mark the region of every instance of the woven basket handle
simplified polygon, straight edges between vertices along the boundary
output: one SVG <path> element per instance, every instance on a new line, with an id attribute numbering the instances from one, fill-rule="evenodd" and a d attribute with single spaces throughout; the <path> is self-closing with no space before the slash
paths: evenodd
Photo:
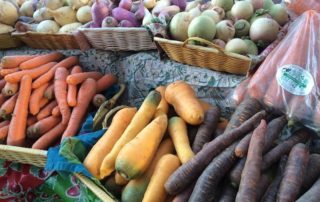
<path id="1" fill-rule="evenodd" d="M 224 53 L 224 49 L 217 45 L 207 40 L 197 37 L 192 37 L 188 38 L 188 39 L 184 41 L 183 46 L 184 48 L 188 42 L 192 40 L 195 41 L 203 43 L 205 43 L 205 44 L 215 48 L 221 53 Z"/>

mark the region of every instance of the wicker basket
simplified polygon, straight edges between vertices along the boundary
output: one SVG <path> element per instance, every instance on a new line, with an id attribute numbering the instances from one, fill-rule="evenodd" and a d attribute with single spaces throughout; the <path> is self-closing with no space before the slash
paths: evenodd
<path id="1" fill-rule="evenodd" d="M 22 45 L 22 43 L 18 38 L 14 37 L 11 36 L 11 33 L 3 33 L 5 34 L 0 34 L 0 49 L 6 49 L 18 47 L 21 45 Z"/>
<path id="2" fill-rule="evenodd" d="M 14 146 L 2 145 L 0 145 L 0 157 L 1 159 L 5 159 L 11 161 L 17 162 L 25 164 L 29 164 L 40 167 L 44 167 L 46 162 L 47 156 L 47 151 L 43 150 L 39 150 Z"/>
<path id="3" fill-rule="evenodd" d="M 100 199 L 104 202 L 115 202 L 115 200 L 111 197 L 104 191 L 93 182 L 93 181 L 86 177 L 80 174 L 77 174 L 76 172 L 75 176 L 84 184 Z"/>
<path id="4" fill-rule="evenodd" d="M 91 45 L 96 49 L 106 50 L 113 51 L 136 51 L 156 49 L 156 46 L 148 32 L 145 28 L 118 28 L 120 27 L 112 28 L 87 28 L 83 27 L 78 29 L 84 34 Z"/>
<path id="5" fill-rule="evenodd" d="M 210 42 L 200 38 L 196 37 L 192 37 L 187 40 L 183 42 L 155 37 L 154 39 L 156 43 L 158 43 L 168 56 L 172 60 L 189 65 L 207 68 L 218 71 L 231 73 L 245 75 L 250 68 L 251 63 L 251 59 L 247 57 L 238 54 L 225 52 L 222 48 Z M 208 47 L 193 45 L 188 44 L 189 41 L 195 41 L 207 44 Z"/>
<path id="6" fill-rule="evenodd" d="M 59 49 L 80 49 L 82 50 L 90 48 L 86 43 L 88 42 L 84 41 L 86 42 L 81 42 L 75 35 L 71 34 L 48 34 L 32 32 L 28 32 L 24 33 L 14 32 L 12 35 L 18 38 L 30 47 L 32 48 L 41 49 L 50 49 L 54 50 Z M 83 38 L 85 40 L 86 40 L 84 36 Z"/>
<path id="7" fill-rule="evenodd" d="M 20 147 L 4 145 L 0 145 L 0 159 L 3 159 L 20 163 L 33 165 L 39 167 L 44 167 L 46 163 L 47 157 L 47 151 L 28 148 L 24 148 Z M 84 184 L 100 199 L 104 202 L 114 202 L 115 200 L 88 178 L 80 174 L 75 174 L 76 177 Z"/>

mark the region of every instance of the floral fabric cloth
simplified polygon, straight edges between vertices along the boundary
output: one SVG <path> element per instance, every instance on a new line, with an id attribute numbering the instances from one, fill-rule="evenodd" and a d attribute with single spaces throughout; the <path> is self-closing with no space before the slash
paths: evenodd
<path id="1" fill-rule="evenodd" d="M 73 175 L 61 172 L 60 173 L 46 172 L 43 168 L 11 162 L 0 159 L 0 202 L 44 202 L 42 201 L 51 202 L 100 202 L 101 200 L 96 197 L 90 190 Z"/>

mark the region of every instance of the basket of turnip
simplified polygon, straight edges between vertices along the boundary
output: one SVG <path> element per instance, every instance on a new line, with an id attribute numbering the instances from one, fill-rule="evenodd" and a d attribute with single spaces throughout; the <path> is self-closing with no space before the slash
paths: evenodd
<path id="1" fill-rule="evenodd" d="M 92 1 L 90 0 L 79 1 L 75 0 L 69 0 L 65 2 L 64 0 L 46 0 L 44 1 L 25 1 L 20 8 L 20 20 L 15 24 L 16 31 L 12 35 L 20 39 L 30 47 L 32 48 L 45 49 L 80 49 L 84 50 L 90 47 L 84 36 L 82 36 L 78 29 L 80 27 L 91 20 L 91 7 Z"/>
<path id="2" fill-rule="evenodd" d="M 196 0 L 187 3 L 186 10 L 175 15 L 169 23 L 168 30 L 170 38 L 163 38 L 155 37 L 154 40 L 168 56 L 172 60 L 182 63 L 224 72 L 243 75 L 247 74 L 253 64 L 256 65 L 256 59 L 260 62 L 261 58 L 265 58 L 266 52 L 270 52 L 270 46 L 274 47 L 283 37 L 283 30 L 287 28 L 287 23 L 289 19 L 286 9 L 281 4 L 275 4 L 270 0 L 259 1 L 257 0 L 239 1 L 227 0 L 217 0 L 203 4 L 201 1 Z"/>
<path id="3" fill-rule="evenodd" d="M 11 34 L 14 30 L 13 24 L 17 21 L 19 16 L 18 9 L 17 9 L 19 5 L 14 3 L 10 1 L 5 1 L 1 0 L 0 3 L 0 9 L 1 7 L 0 14 L 0 49 L 4 49 L 13 48 L 20 46 L 22 44 L 21 41 L 16 38 L 11 36 Z"/>
<path id="4" fill-rule="evenodd" d="M 79 29 L 86 37 L 87 39 L 94 48 L 99 49 L 113 51 L 135 51 L 156 49 L 155 43 L 152 41 L 152 37 L 144 26 L 150 17 L 152 15 L 148 9 L 153 8 L 153 4 L 146 9 L 146 3 L 141 1 L 132 2 L 131 0 L 121 0 L 120 2 L 112 1 L 97 0 L 92 7 L 92 13 L 93 21 L 84 26 Z"/>

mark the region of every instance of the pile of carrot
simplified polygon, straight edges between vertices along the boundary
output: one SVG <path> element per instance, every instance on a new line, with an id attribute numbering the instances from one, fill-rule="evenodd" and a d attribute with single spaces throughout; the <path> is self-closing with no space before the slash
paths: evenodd
<path id="1" fill-rule="evenodd" d="M 287 124 L 285 116 L 272 115 L 272 112 L 266 112 L 258 100 L 251 98 L 245 98 L 240 104 L 230 119 L 224 132 L 208 142 L 187 162 L 181 165 L 168 179 L 165 184 L 165 188 L 168 194 L 175 196 L 172 201 L 179 202 L 185 201 L 194 202 L 219 201 L 238 202 L 250 202 L 261 201 L 266 202 L 283 201 L 287 202 L 296 201 L 304 202 L 309 201 L 313 202 L 320 201 L 319 183 L 320 179 L 320 154 L 310 152 L 309 146 L 308 142 L 314 138 L 312 132 L 305 128 L 294 131 L 290 137 L 284 140 L 279 137 Z"/>
<path id="2" fill-rule="evenodd" d="M 116 76 L 110 75 L 103 75 L 98 72 L 84 72 L 80 66 L 78 58 L 75 56 L 66 57 L 57 51 L 52 53 L 39 55 L 22 55 L 6 56 L 1 59 L 0 68 L 0 88 L 1 92 L 0 97 L 0 114 L 1 118 L 0 127 L 0 141 L 9 145 L 25 147 L 31 147 L 35 149 L 47 149 L 57 143 L 64 138 L 76 135 L 82 124 L 90 106 L 93 102 L 93 98 L 117 82 Z"/>

